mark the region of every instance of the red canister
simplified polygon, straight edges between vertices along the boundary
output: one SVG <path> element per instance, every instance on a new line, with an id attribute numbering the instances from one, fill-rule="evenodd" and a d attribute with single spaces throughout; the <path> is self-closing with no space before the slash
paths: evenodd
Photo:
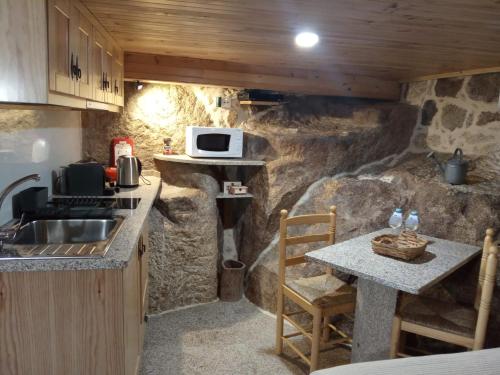
<path id="1" fill-rule="evenodd" d="M 134 152 L 134 142 L 132 138 L 128 137 L 116 137 L 112 139 L 111 148 L 111 165 L 116 168 L 116 162 L 118 158 L 122 155 L 126 155 L 133 156 Z"/>

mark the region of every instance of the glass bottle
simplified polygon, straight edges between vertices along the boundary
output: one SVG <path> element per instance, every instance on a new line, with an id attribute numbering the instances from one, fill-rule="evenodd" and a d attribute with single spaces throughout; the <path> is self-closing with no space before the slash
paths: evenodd
<path id="1" fill-rule="evenodd" d="M 417 211 L 416 210 L 412 210 L 408 216 L 405 222 L 405 226 L 407 230 L 410 230 L 415 232 L 418 230 L 419 226 L 419 216 Z"/>
<path id="2" fill-rule="evenodd" d="M 394 229 L 398 229 L 402 227 L 403 223 L 403 210 L 400 208 L 396 208 L 391 216 L 389 220 L 389 226 Z"/>
<path id="3" fill-rule="evenodd" d="M 164 138 L 163 140 L 164 144 L 163 149 L 163 154 L 166 155 L 171 155 L 173 154 L 173 150 L 171 144 L 172 141 L 171 138 Z"/>

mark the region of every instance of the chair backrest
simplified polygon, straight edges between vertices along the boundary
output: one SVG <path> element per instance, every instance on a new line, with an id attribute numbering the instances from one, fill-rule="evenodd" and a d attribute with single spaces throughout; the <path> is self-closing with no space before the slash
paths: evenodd
<path id="1" fill-rule="evenodd" d="M 487 259 L 489 254 L 490 248 L 493 243 L 493 239 L 494 231 L 492 228 L 487 228 L 485 238 L 483 243 L 483 247 L 478 280 L 476 292 L 474 305 L 476 310 L 480 309 L 479 308 L 485 276 L 486 267 Z"/>
<path id="2" fill-rule="evenodd" d="M 474 339 L 473 350 L 479 350 L 483 348 L 486 335 L 487 327 L 491 306 L 494 287 L 496 283 L 496 276 L 498 261 L 498 246 L 494 244 L 490 244 L 489 250 L 484 271 L 484 276 L 482 282 L 482 288 L 478 311 L 478 316 Z"/>
<path id="3" fill-rule="evenodd" d="M 279 280 L 282 285 L 285 281 L 285 271 L 286 267 L 300 264 L 306 262 L 304 255 L 291 257 L 287 257 L 286 247 L 290 245 L 294 245 L 318 242 L 325 242 L 328 244 L 334 244 L 336 232 L 336 207 L 331 205 L 329 214 L 318 214 L 304 215 L 292 217 L 288 217 L 288 211 L 284 210 L 281 211 L 280 224 L 279 253 Z M 314 225 L 317 224 L 328 224 L 328 229 L 327 233 L 313 234 L 288 237 L 288 227 L 300 225 Z"/>

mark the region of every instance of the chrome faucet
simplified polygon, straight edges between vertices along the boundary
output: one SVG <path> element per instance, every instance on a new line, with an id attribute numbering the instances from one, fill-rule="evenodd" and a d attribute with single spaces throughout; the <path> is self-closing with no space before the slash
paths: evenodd
<path id="1" fill-rule="evenodd" d="M 7 196 L 13 189 L 22 184 L 28 181 L 32 180 L 39 181 L 41 176 L 38 174 L 32 174 L 21 178 L 13 182 L 7 186 L 4 190 L 0 192 L 0 211 L 4 201 Z M 10 241 L 14 239 L 16 235 L 22 224 L 23 215 L 21 218 L 20 222 L 16 225 L 12 227 L 0 227 L 0 250 L 2 249 L 4 241 Z"/>

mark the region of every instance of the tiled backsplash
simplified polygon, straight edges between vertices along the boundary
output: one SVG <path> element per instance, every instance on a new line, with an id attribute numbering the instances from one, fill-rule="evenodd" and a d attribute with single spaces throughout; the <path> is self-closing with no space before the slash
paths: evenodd
<path id="1" fill-rule="evenodd" d="M 11 201 L 12 194 L 31 186 L 48 186 L 51 194 L 52 179 L 51 175 L 53 170 L 57 170 L 61 166 L 81 159 L 82 139 L 80 112 L 74 111 L 26 110 L 2 110 L 0 112 L 0 191 L 13 181 L 23 176 L 34 173 L 38 173 L 42 176 L 39 182 L 29 182 L 17 188 L 6 200 L 0 211 L 0 224 L 12 218 Z"/>

